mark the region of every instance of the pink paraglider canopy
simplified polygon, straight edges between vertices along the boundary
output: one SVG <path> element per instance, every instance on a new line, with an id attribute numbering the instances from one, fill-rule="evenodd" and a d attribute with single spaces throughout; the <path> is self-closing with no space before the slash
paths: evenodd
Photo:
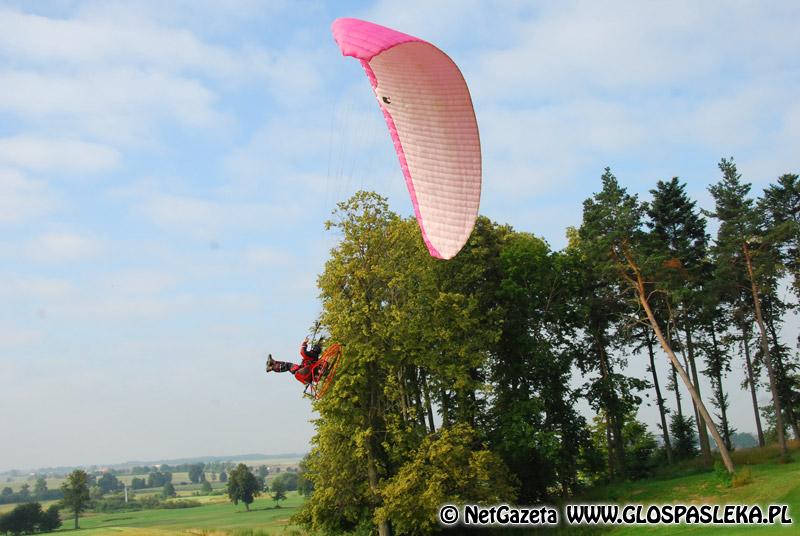
<path id="1" fill-rule="evenodd" d="M 351 18 L 342 18 L 334 21 L 332 28 L 334 38 L 344 55 L 359 59 L 372 85 L 390 131 L 411 198 L 424 241 L 431 255 L 437 258 L 450 259 L 459 252 L 470 236 L 478 213 L 481 188 L 481 155 L 478 129 L 470 94 L 460 70 L 446 54 L 433 45 L 417 38 L 373 23 Z"/>

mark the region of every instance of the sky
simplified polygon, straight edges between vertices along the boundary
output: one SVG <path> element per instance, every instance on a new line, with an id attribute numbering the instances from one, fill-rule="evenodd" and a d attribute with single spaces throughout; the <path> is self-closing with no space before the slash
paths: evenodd
<path id="1" fill-rule="evenodd" d="M 315 281 L 336 238 L 323 227 L 336 203 L 361 187 L 387 195 L 394 211 L 410 216 L 412 209 L 386 127 L 358 61 L 342 57 L 330 34 L 330 23 L 341 15 L 362 18 L 426 39 L 447 52 L 461 68 L 471 90 L 481 135 L 484 169 L 481 213 L 542 237 L 558 250 L 565 245 L 565 228 L 580 224 L 582 200 L 598 190 L 603 167 L 610 166 L 624 186 L 646 199 L 657 181 L 679 175 L 702 207 L 711 208 L 707 187 L 719 179 L 718 160 L 732 156 L 756 193 L 783 173 L 800 171 L 800 4 L 793 2 L 503 2 L 406 0 L 367 2 L 262 1 L 56 1 L 0 1 L 0 435 L 0 470 L 244 453 L 307 452 L 313 432 L 313 413 L 293 377 L 263 374 L 265 355 L 291 360 L 320 309 Z M 734 361 L 730 379 L 733 424 L 741 431 L 755 431 L 747 392 L 739 388 L 743 364 Z M 630 374 L 645 375 L 645 356 L 631 357 Z M 644 407 L 639 415 L 654 423 L 656 409 Z M 798 322 L 790 320 L 785 337 L 795 339 Z M 660 355 L 662 379 L 667 375 L 666 359 Z"/>

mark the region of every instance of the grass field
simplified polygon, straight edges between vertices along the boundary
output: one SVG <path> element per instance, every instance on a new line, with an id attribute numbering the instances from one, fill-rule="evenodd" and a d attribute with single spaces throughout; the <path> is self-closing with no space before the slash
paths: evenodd
<path id="1" fill-rule="evenodd" d="M 738 487 L 727 487 L 712 472 L 699 472 L 693 463 L 671 469 L 662 475 L 646 480 L 609 485 L 591 491 L 578 502 L 595 502 L 648 504 L 670 504 L 681 503 L 704 504 L 788 504 L 793 526 L 770 525 L 766 526 L 727 526 L 707 527 L 686 525 L 676 526 L 637 526 L 615 527 L 604 530 L 578 529 L 565 530 L 566 533 L 592 534 L 597 533 L 610 534 L 616 536 L 644 534 L 649 535 L 659 535 L 724 534 L 741 535 L 753 533 L 789 535 L 800 534 L 800 445 L 796 440 L 793 445 L 793 463 L 778 463 L 776 448 L 758 449 L 747 449 L 734 452 L 733 457 L 739 471 L 747 469 L 752 473 L 752 482 Z"/>
<path id="2" fill-rule="evenodd" d="M 243 504 L 235 506 L 223 497 L 197 498 L 207 503 L 200 507 L 168 510 L 145 510 L 141 511 L 103 514 L 89 514 L 81 518 L 79 534 L 94 535 L 117 534 L 126 534 L 140 536 L 151 534 L 165 536 L 179 534 L 206 534 L 236 532 L 243 531 L 260 535 L 280 535 L 301 534 L 298 530 L 287 526 L 289 519 L 304 499 L 295 492 L 290 492 L 286 501 L 281 501 L 281 508 L 275 508 L 275 502 L 267 498 L 259 498 L 251 506 L 251 511 L 247 512 Z M 66 519 L 60 532 L 70 532 L 72 521 Z"/>

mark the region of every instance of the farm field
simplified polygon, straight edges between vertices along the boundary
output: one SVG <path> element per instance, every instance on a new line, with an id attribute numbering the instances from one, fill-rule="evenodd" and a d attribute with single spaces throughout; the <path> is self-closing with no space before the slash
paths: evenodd
<path id="1" fill-rule="evenodd" d="M 293 529 L 288 527 L 289 519 L 305 498 L 294 492 L 288 492 L 286 500 L 281 502 L 281 508 L 275 508 L 275 503 L 266 496 L 256 499 L 248 513 L 243 504 L 235 506 L 222 496 L 200 497 L 199 500 L 206 499 L 207 503 L 200 507 L 180 509 L 164 509 L 102 514 L 88 514 L 80 520 L 80 534 L 94 535 L 113 534 L 129 534 L 134 535 L 157 534 L 163 535 L 180 534 L 205 534 L 217 532 L 232 532 L 243 529 L 250 529 L 261 534 L 292 534 Z M 71 531 L 72 525 L 71 520 L 66 519 L 60 532 Z"/>
<path id="2" fill-rule="evenodd" d="M 228 460 L 232 463 L 244 463 L 250 467 L 256 468 L 262 465 L 269 467 L 271 472 L 266 481 L 268 481 L 276 475 L 276 470 L 285 471 L 289 468 L 296 468 L 302 458 L 295 457 L 271 458 L 248 460 L 239 460 L 235 456 Z M 191 492 L 200 490 L 201 484 L 191 484 L 188 472 L 181 472 L 172 472 L 172 482 L 180 496 L 191 495 Z M 33 487 L 36 479 L 32 473 L 23 475 L 13 476 L 4 475 L 0 483 L 0 488 L 9 487 L 16 493 L 27 483 L 31 489 Z M 52 490 L 60 488 L 65 480 L 65 476 L 49 476 L 45 478 L 48 489 Z M 129 474 L 123 473 L 115 475 L 119 481 L 130 486 L 133 478 L 147 478 L 147 474 Z M 135 491 L 138 495 L 160 494 L 162 488 L 147 488 Z M 224 489 L 225 485 L 217 480 L 210 482 L 215 489 Z M 210 478 L 211 471 L 206 470 L 206 476 Z M 2 512 L 5 505 L 0 505 L 0 512 Z"/>

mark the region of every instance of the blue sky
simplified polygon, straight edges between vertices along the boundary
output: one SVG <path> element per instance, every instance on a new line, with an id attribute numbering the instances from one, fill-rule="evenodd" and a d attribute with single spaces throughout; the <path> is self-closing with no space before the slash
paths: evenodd
<path id="1" fill-rule="evenodd" d="M 312 434 L 311 413 L 293 378 L 262 374 L 265 352 L 291 359 L 318 310 L 315 281 L 334 239 L 322 227 L 334 204 L 361 186 L 383 192 L 398 212 L 410 215 L 411 207 L 384 123 L 358 62 L 341 56 L 328 31 L 334 17 L 355 15 L 433 41 L 459 64 L 472 91 L 485 154 L 482 213 L 563 246 L 566 226 L 579 224 L 581 201 L 597 189 L 602 168 L 610 165 L 624 185 L 644 195 L 658 180 L 680 175 L 703 206 L 708 206 L 707 186 L 717 180 L 719 158 L 732 155 L 757 191 L 780 174 L 800 169 L 800 34 L 796 30 L 800 8 L 795 2 L 684 2 L 654 3 L 422 1 L 335 2 L 182 1 L 178 2 L 0 2 L 0 320 L 0 429 L 0 469 L 233 453 L 306 451 Z M 735 425 L 745 432 L 753 429 L 745 392 L 733 393 Z M 731 387 L 741 379 L 741 364 L 734 362 Z M 644 363 L 632 361 L 631 373 L 643 373 Z"/>

